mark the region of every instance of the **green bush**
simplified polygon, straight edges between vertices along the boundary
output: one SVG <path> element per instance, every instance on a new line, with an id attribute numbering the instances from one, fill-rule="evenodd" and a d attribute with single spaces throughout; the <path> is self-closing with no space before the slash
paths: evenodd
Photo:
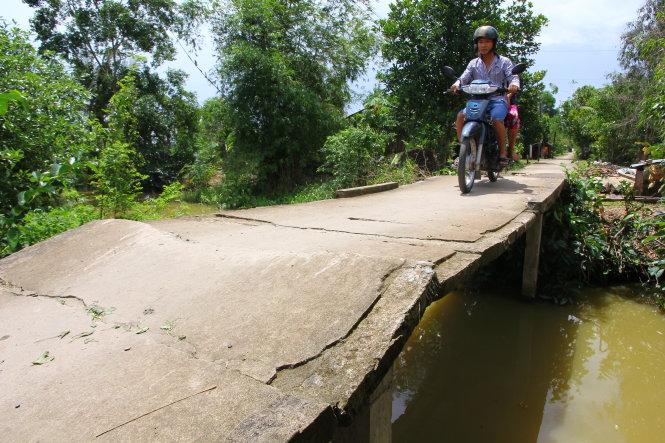
<path id="1" fill-rule="evenodd" d="M 18 228 L 18 249 L 26 247 L 68 230 L 76 228 L 84 224 L 96 219 L 97 211 L 93 206 L 80 203 L 47 209 L 38 209 L 32 212 L 27 213 L 23 219 L 22 223 Z M 1 255 L 6 255 L 12 251 L 7 248 L 7 245 L 2 245 Z"/>
<path id="2" fill-rule="evenodd" d="M 601 192 L 603 185 L 600 179 L 589 172 L 584 164 L 580 163 L 574 168 L 567 171 L 568 188 L 562 198 L 546 216 L 541 254 L 540 275 L 542 279 L 542 287 L 549 288 L 550 296 L 560 298 L 566 294 L 565 288 L 573 284 L 602 284 L 649 279 L 649 270 L 653 248 L 645 243 L 653 232 L 651 210 L 637 208 L 631 195 L 625 197 L 625 216 L 616 219 L 603 217 L 603 196 Z"/>
<path id="3" fill-rule="evenodd" d="M 100 219 L 109 216 L 116 217 L 121 216 L 132 207 L 141 191 L 140 181 L 147 177 L 140 174 L 136 168 L 137 154 L 126 144 L 118 141 L 108 143 L 104 146 L 96 163 L 90 165 L 94 171 L 93 180 L 93 185 L 97 194 L 95 198 L 97 199 Z"/>
<path id="4" fill-rule="evenodd" d="M 134 202 L 123 215 L 123 218 L 135 220 L 149 220 L 161 218 L 176 217 L 190 213 L 188 206 L 180 201 L 184 187 L 181 183 L 176 182 L 165 187 L 160 195 L 154 198 L 147 197 L 140 202 Z M 173 203 L 182 203 L 172 210 L 169 210 L 169 205 Z"/>
<path id="5" fill-rule="evenodd" d="M 367 178 L 376 163 L 383 155 L 387 144 L 394 136 L 388 133 L 380 132 L 370 128 L 347 128 L 328 138 L 323 146 L 322 151 L 325 158 L 325 163 L 318 171 L 332 174 L 339 187 L 359 186 L 367 184 Z"/>

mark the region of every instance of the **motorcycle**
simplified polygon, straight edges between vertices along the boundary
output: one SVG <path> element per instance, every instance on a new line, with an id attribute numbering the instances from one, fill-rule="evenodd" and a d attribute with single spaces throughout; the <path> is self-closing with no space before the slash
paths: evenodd
<path id="1" fill-rule="evenodd" d="M 462 193 L 470 193 L 476 179 L 476 173 L 479 178 L 484 170 L 491 182 L 496 182 L 502 169 L 499 157 L 499 149 L 488 110 L 491 95 L 508 93 L 508 89 L 503 86 L 495 85 L 486 80 L 474 80 L 469 84 L 458 88 L 470 96 L 466 105 L 466 115 L 462 132 L 461 143 L 457 170 L 459 185 Z M 514 66 L 511 72 L 515 75 L 525 71 L 527 66 L 523 62 Z M 447 66 L 443 68 L 445 74 L 456 79 L 458 78 L 453 69 Z M 449 89 L 446 93 L 453 93 Z"/>

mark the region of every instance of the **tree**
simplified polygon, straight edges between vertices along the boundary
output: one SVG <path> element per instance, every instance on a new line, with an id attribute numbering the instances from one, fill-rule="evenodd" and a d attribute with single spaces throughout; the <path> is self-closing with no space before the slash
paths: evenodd
<path id="1" fill-rule="evenodd" d="M 0 254 L 14 251 L 18 246 L 18 228 L 24 216 L 30 211 L 57 203 L 66 184 L 73 185 L 79 177 L 73 174 L 74 167 L 92 148 L 92 136 L 89 123 L 85 115 L 86 103 L 89 95 L 68 73 L 63 63 L 52 54 L 38 55 L 29 42 L 29 35 L 15 28 L 11 29 L 0 19 L 0 91 L 17 91 L 4 97 L 21 101 L 24 106 L 11 106 L 0 118 Z"/>
<path id="2" fill-rule="evenodd" d="M 94 172 L 92 184 L 95 190 L 101 219 L 105 216 L 122 217 L 134 203 L 142 190 L 141 180 L 147 178 L 140 173 L 138 169 L 141 164 L 141 159 L 126 140 L 137 139 L 139 123 L 136 114 L 133 110 L 138 96 L 134 76 L 130 74 L 119 82 L 120 89 L 112 98 L 109 104 L 109 116 L 108 127 L 100 131 L 103 135 L 99 137 L 100 151 L 96 159 L 88 163 Z"/>
<path id="3" fill-rule="evenodd" d="M 528 57 L 538 51 L 539 44 L 535 42 L 535 38 L 547 21 L 543 15 L 534 15 L 527 0 L 515 0 L 508 7 L 502 7 L 501 0 L 480 1 L 456 0 L 444 2 L 433 0 L 399 0 L 392 5 L 388 18 L 380 22 L 385 42 L 383 46 L 383 57 L 389 66 L 381 77 L 389 93 L 396 98 L 402 115 L 401 120 L 409 132 L 414 131 L 416 125 L 432 124 L 448 128 L 451 135 L 455 115 L 463 105 L 458 99 L 442 94 L 453 81 L 443 76 L 443 66 L 450 66 L 460 75 L 473 56 L 473 33 L 478 26 L 490 24 L 496 28 L 500 35 L 499 52 L 510 57 L 516 62 L 532 62 Z"/>
<path id="4" fill-rule="evenodd" d="M 579 158 L 582 150 L 589 149 L 595 139 L 594 124 L 594 115 L 596 111 L 592 105 L 597 94 L 597 89 L 591 86 L 583 86 L 575 91 L 571 98 L 562 104 L 563 120 L 566 133 L 570 136 L 575 146 L 579 149 L 578 154 Z"/>
<path id="5" fill-rule="evenodd" d="M 168 32 L 178 24 L 177 5 L 173 0 L 23 0 L 26 4 L 36 9 L 35 15 L 31 22 L 37 37 L 41 42 L 40 52 L 51 51 L 60 54 L 73 66 L 75 75 L 92 94 L 89 111 L 103 124 L 109 100 L 118 89 L 118 83 L 127 73 L 134 57 L 148 57 L 153 67 L 159 66 L 164 60 L 172 60 L 175 55 L 175 49 Z"/>
<path id="6" fill-rule="evenodd" d="M 647 0 L 640 10 L 640 15 L 636 21 L 630 24 L 626 33 L 622 36 L 623 44 L 620 60 L 622 65 L 627 71 L 626 77 L 633 77 L 640 86 L 642 91 L 639 118 L 647 133 L 653 139 L 644 141 L 665 144 L 665 3 L 661 0 Z"/>
<path id="7" fill-rule="evenodd" d="M 184 88 L 185 75 L 182 71 L 168 70 L 165 79 L 145 68 L 132 74 L 136 90 L 136 99 L 131 111 L 137 122 L 135 137 L 126 139 L 143 159 L 138 171 L 147 176 L 143 184 L 144 190 L 161 191 L 163 187 L 174 182 L 185 165 L 192 163 L 197 149 L 196 138 L 199 128 L 199 109 L 195 95 Z"/>
<path id="8" fill-rule="evenodd" d="M 537 143 L 541 143 L 547 139 L 547 125 L 545 116 L 547 111 L 547 97 L 544 85 L 542 81 L 546 74 L 545 70 L 532 73 L 528 72 L 521 74 L 522 81 L 522 89 L 519 95 L 519 102 L 520 130 L 519 134 L 525 145 Z"/>
<path id="9" fill-rule="evenodd" d="M 563 105 L 563 116 L 566 128 L 577 144 L 584 147 L 591 145 L 599 158 L 616 163 L 629 163 L 641 158 L 641 145 L 660 146 L 665 138 L 665 70 L 665 16 L 664 3 L 659 0 L 647 0 L 640 10 L 640 15 L 636 21 L 630 24 L 622 37 L 623 45 L 619 58 L 625 72 L 612 75 L 612 85 L 597 89 L 586 86 L 577 90 L 573 97 Z"/>
<path id="10" fill-rule="evenodd" d="M 365 1 L 337 0 L 223 0 L 213 2 L 213 27 L 219 58 L 219 71 L 223 84 L 224 99 L 229 109 L 229 125 L 232 129 L 227 140 L 229 150 L 225 160 L 226 178 L 243 177 L 244 186 L 253 185 L 259 188 L 274 188 L 275 183 L 286 184 L 296 182 L 309 172 L 313 172 L 320 161 L 319 150 L 328 135 L 338 128 L 344 105 L 350 101 L 349 82 L 358 78 L 364 71 L 366 62 L 376 46 L 376 39 L 369 27 Z"/>
<path id="11" fill-rule="evenodd" d="M 13 107 L 11 111 L 0 117 L 0 213 L 7 214 L 16 203 L 16 193 L 31 186 L 30 171 L 48 171 L 53 163 L 66 164 L 73 157 L 80 157 L 91 149 L 89 127 L 85 114 L 86 101 L 89 96 L 67 72 L 65 66 L 51 54 L 38 55 L 30 44 L 28 35 L 17 29 L 7 29 L 4 22 L 0 23 L 0 91 L 17 90 L 25 99 L 26 105 Z"/>

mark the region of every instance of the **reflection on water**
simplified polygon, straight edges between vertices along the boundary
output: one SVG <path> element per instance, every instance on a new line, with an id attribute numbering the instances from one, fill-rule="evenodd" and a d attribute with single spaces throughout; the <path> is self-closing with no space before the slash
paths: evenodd
<path id="1" fill-rule="evenodd" d="M 393 442 L 425 441 L 474 442 L 662 442 L 665 435 L 665 317 L 654 307 L 635 302 L 625 297 L 626 287 L 590 292 L 579 306 L 558 307 L 545 303 L 526 303 L 500 294 L 452 293 L 431 306 L 395 363 L 393 383 Z"/>

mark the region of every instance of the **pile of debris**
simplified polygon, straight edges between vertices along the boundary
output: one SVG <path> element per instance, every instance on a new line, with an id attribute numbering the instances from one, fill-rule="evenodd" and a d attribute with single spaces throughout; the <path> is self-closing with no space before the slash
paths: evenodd
<path id="1" fill-rule="evenodd" d="M 588 175 L 593 176 L 600 177 L 603 182 L 603 193 L 607 195 L 606 201 L 618 201 L 624 199 L 624 193 L 629 189 L 633 189 L 636 201 L 655 202 L 661 198 L 658 192 L 659 185 L 650 185 L 652 181 L 656 182 L 663 178 L 654 176 L 653 173 L 649 174 L 651 165 L 665 165 L 665 160 L 651 160 L 631 165 L 630 168 L 620 166 L 607 162 L 594 161 L 589 164 Z"/>

